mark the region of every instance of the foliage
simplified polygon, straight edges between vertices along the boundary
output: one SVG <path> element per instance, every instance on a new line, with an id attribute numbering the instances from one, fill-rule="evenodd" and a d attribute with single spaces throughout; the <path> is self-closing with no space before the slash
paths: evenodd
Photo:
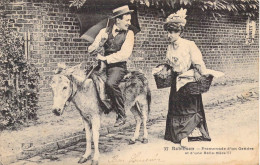
<path id="1" fill-rule="evenodd" d="M 217 15 L 220 16 L 224 14 L 228 13 L 236 15 L 244 15 L 248 16 L 252 18 L 258 18 L 259 12 L 259 4 L 258 0 L 129 0 L 129 2 L 134 3 L 137 5 L 139 5 L 154 8 L 158 9 L 158 10 L 164 12 L 165 16 L 170 14 L 166 12 L 171 12 L 180 9 L 180 7 L 187 8 L 197 9 L 203 14 L 212 14 L 213 16 Z M 88 5 L 84 3 L 87 1 L 85 0 L 72 0 L 70 7 L 74 6 L 78 8 L 82 7 L 84 5 Z"/>
<path id="2" fill-rule="evenodd" d="M 74 7 L 72 6 L 79 8 L 80 8 L 85 4 L 86 0 L 73 0 L 71 1 L 70 2 L 70 7 Z"/>
<path id="3" fill-rule="evenodd" d="M 150 7 L 154 7 L 162 10 L 167 11 L 170 9 L 179 9 L 180 7 L 187 8 L 197 9 L 201 11 L 202 13 L 207 14 L 218 15 L 220 16 L 227 13 L 237 15 L 245 15 L 254 18 L 258 17 L 259 11 L 259 4 L 258 0 L 133 0 L 135 3 L 143 5 Z"/>
<path id="4" fill-rule="evenodd" d="M 4 129 L 16 126 L 27 123 L 31 119 L 36 119 L 36 112 L 38 108 L 38 89 L 39 75 L 37 69 L 31 64 L 27 63 L 24 57 L 24 42 L 22 37 L 14 30 L 8 27 L 8 21 L 2 17 L 0 20 L 0 129 Z"/>

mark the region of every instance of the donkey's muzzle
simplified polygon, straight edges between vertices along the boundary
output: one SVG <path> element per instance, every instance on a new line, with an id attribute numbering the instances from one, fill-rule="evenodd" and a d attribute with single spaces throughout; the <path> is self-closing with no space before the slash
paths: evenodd
<path id="1" fill-rule="evenodd" d="M 56 116 L 60 116 L 61 114 L 61 109 L 53 109 L 52 111 Z"/>

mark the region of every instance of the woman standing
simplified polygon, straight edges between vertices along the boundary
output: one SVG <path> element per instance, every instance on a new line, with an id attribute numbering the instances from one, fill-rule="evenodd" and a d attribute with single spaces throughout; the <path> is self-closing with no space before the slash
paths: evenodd
<path id="1" fill-rule="evenodd" d="M 170 94 L 169 99 L 169 103 L 167 119 L 166 124 L 165 139 L 173 142 L 179 144 L 181 144 L 182 139 L 189 137 L 188 139 L 190 141 L 211 141 L 208 131 L 206 121 L 205 114 L 203 106 L 201 93 L 196 95 L 182 92 L 181 88 L 179 89 L 177 82 L 182 78 L 178 75 L 183 75 L 192 69 L 194 70 L 193 74 L 194 80 L 198 80 L 198 79 L 203 73 L 206 69 L 205 63 L 203 62 L 202 55 L 200 51 L 194 42 L 181 38 L 181 35 L 184 29 L 186 22 L 186 10 L 182 9 L 175 13 L 176 14 L 171 14 L 167 19 L 164 25 L 164 29 L 168 32 L 168 36 L 170 43 L 168 47 L 166 56 L 168 61 L 173 68 L 172 75 L 172 82 Z M 197 129 L 199 134 L 199 135 L 195 137 L 190 137 Z"/>

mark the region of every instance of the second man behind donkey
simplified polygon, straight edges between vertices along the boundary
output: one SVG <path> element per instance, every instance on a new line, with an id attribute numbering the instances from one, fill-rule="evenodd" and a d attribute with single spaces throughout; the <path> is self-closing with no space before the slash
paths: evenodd
<path id="1" fill-rule="evenodd" d="M 110 98 L 112 102 L 112 106 L 116 112 L 118 116 L 116 122 L 114 126 L 117 127 L 124 124 L 126 120 L 126 116 L 124 106 L 124 99 L 121 91 L 119 87 L 119 82 L 123 79 L 127 72 L 126 60 L 131 56 L 134 44 L 134 32 L 128 29 L 131 24 L 131 13 L 134 11 L 129 9 L 128 5 L 113 9 L 113 15 L 110 19 L 115 19 L 115 23 L 112 27 L 108 27 L 100 30 L 99 34 L 96 37 L 93 43 L 89 46 L 88 51 L 91 52 L 98 48 L 100 43 L 105 40 L 104 46 L 104 56 L 97 54 L 97 59 L 106 63 L 106 71 L 107 75 L 106 86 L 106 92 Z"/>

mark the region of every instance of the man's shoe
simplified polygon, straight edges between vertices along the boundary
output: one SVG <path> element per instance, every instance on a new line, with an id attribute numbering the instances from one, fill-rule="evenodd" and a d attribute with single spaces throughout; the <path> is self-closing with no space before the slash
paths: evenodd
<path id="1" fill-rule="evenodd" d="M 114 127 L 118 127 L 125 124 L 126 120 L 125 118 L 118 118 L 115 124 L 114 123 Z"/>

